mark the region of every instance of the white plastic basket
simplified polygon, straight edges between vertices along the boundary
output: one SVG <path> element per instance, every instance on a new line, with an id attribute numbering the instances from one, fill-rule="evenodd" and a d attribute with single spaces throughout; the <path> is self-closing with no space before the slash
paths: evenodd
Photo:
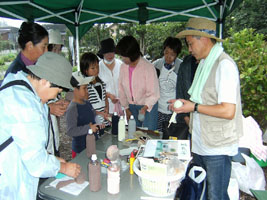
<path id="1" fill-rule="evenodd" d="M 184 172 L 182 172 L 174 176 L 152 176 L 148 174 L 146 174 L 138 169 L 139 167 L 139 161 L 140 160 L 136 159 L 133 165 L 133 169 L 134 171 L 138 176 L 139 182 L 144 192 L 151 196 L 160 197 L 166 197 L 174 194 L 177 189 L 180 185 L 181 181 L 183 180 L 185 176 L 186 166 Z"/>

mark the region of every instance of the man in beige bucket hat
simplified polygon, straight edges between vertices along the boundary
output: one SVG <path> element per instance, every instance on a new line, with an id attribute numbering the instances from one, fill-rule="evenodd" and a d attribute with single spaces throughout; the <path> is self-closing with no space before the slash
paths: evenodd
<path id="1" fill-rule="evenodd" d="M 6 76 L 3 82 L 0 93 L 0 108 L 1 112 L 0 119 L 0 177 L 0 199 L 36 199 L 39 177 L 43 178 L 56 176 L 58 172 L 60 172 L 75 178 L 79 175 L 81 168 L 78 164 L 67 162 L 61 158 L 57 157 L 48 153 L 46 149 L 49 138 L 48 129 L 48 107 L 45 103 L 50 99 L 54 99 L 63 88 L 68 89 L 72 89 L 70 82 L 72 74 L 72 68 L 69 62 L 63 57 L 55 53 L 47 52 L 40 57 L 35 65 L 26 66 L 30 73 L 27 74 L 20 70 L 16 74 L 10 73 Z"/>
<path id="2" fill-rule="evenodd" d="M 176 100 L 171 100 L 170 108 L 177 113 L 186 113 L 190 112 L 190 131 L 192 135 L 192 145 L 193 159 L 195 163 L 203 167 L 207 173 L 207 186 L 206 195 L 208 199 L 212 199 L 229 200 L 227 190 L 229 183 L 231 171 L 231 158 L 238 153 L 238 140 L 242 133 L 242 115 L 240 93 L 239 73 L 235 62 L 224 52 L 222 47 L 219 42 L 224 41 L 216 36 L 216 24 L 208 19 L 200 18 L 191 18 L 188 22 L 185 30 L 178 33 L 176 37 L 181 38 L 185 38 L 188 45 L 189 51 L 197 60 L 200 60 L 192 85 L 188 92 L 190 95 L 190 101 L 182 99 L 178 99 L 183 102 L 183 106 L 179 108 L 173 108 L 173 104 Z"/>

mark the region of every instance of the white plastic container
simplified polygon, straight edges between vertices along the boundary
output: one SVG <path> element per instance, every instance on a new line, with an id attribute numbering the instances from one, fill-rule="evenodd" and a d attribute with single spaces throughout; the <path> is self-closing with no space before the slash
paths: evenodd
<path id="1" fill-rule="evenodd" d="M 118 194 L 120 191 L 120 168 L 119 164 L 115 161 L 116 162 L 112 161 L 110 166 L 108 167 L 107 174 L 107 189 L 108 193 L 113 194 Z"/>
<path id="2" fill-rule="evenodd" d="M 125 138 L 125 122 L 123 116 L 121 116 L 118 124 L 118 141 L 123 141 Z"/>
<path id="3" fill-rule="evenodd" d="M 131 115 L 129 120 L 128 127 L 128 137 L 129 139 L 133 139 L 134 137 L 134 135 L 133 135 L 136 131 L 136 122 L 133 115 Z"/>
<path id="4" fill-rule="evenodd" d="M 179 186 L 180 186 L 181 181 L 184 179 L 186 170 L 186 164 L 185 166 L 185 170 L 184 170 L 176 175 L 172 176 L 154 176 L 145 173 L 140 170 L 139 169 L 139 161 L 137 158 L 134 162 L 133 167 L 134 172 L 137 174 L 139 180 L 139 184 L 141 185 L 143 191 L 147 194 L 151 196 L 160 197 L 166 197 L 174 194 Z"/>

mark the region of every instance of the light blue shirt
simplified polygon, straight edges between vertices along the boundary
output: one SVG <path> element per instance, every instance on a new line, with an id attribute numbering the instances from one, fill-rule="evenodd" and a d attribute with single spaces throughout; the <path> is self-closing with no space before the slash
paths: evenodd
<path id="1" fill-rule="evenodd" d="M 35 94 L 24 86 L 12 86 L 1 91 L 0 92 L 0 144 L 6 141 L 10 136 L 15 140 L 0 153 L 0 199 L 17 199 L 24 200 L 35 199 L 36 197 L 39 177 L 48 177 L 55 176 L 60 169 L 60 163 L 55 156 L 48 154 L 45 148 L 48 140 L 48 109 L 47 105 L 42 103 L 41 100 L 33 88 Z M 26 74 L 21 71 L 16 74 L 9 73 L 7 77 L 3 80 L 2 86 L 8 82 L 15 80 L 24 80 L 31 85 L 26 76 Z"/>

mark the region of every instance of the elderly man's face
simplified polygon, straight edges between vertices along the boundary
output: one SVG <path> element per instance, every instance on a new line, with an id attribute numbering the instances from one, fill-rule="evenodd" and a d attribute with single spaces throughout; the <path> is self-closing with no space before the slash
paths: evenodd
<path id="1" fill-rule="evenodd" d="M 205 59 L 207 56 L 208 55 L 207 50 L 207 42 L 206 44 L 207 38 L 203 37 L 198 38 L 191 36 L 186 36 L 186 40 L 188 44 L 189 52 L 198 60 Z"/>

